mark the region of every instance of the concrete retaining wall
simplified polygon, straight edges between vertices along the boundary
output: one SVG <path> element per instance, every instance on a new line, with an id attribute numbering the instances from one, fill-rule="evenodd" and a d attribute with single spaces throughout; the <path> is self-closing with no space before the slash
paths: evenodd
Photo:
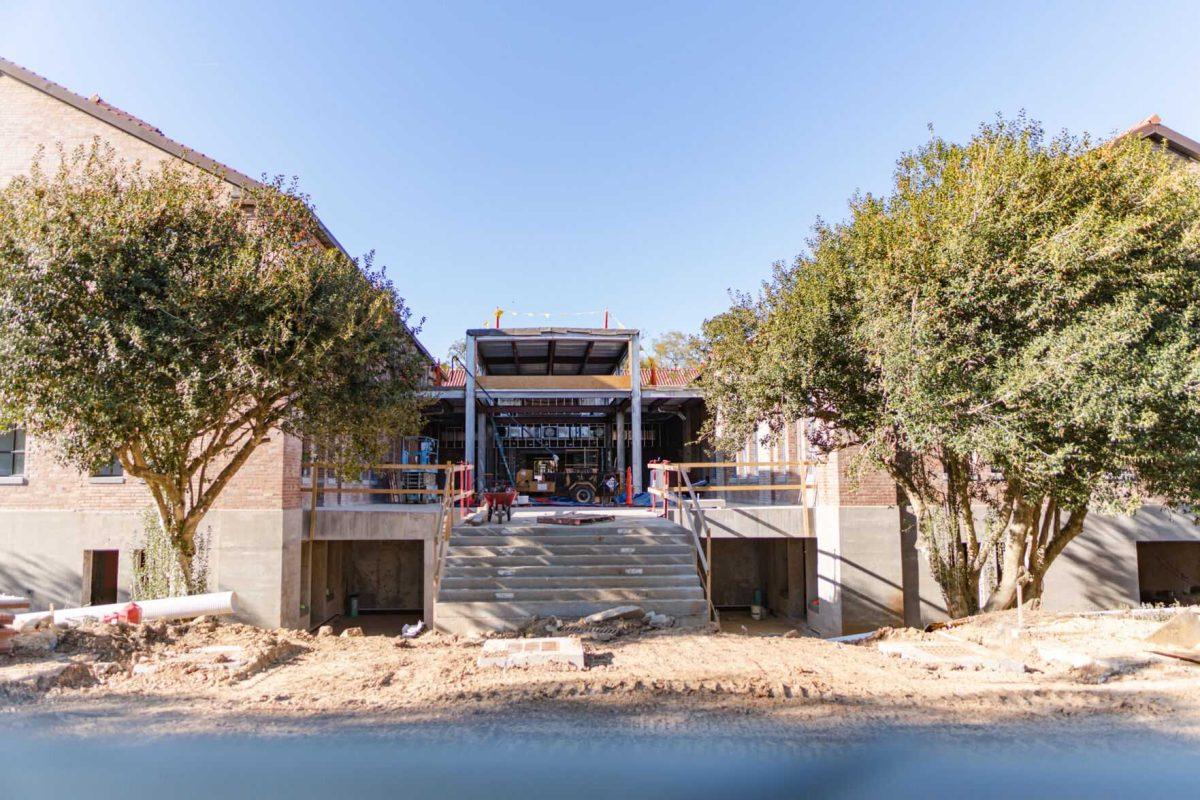
<path id="1" fill-rule="evenodd" d="M 1188 516 L 1158 505 L 1147 505 L 1132 515 L 1116 516 L 1089 514 L 1082 533 L 1068 545 L 1047 573 L 1043 606 L 1049 610 L 1099 610 L 1140 604 L 1136 542 L 1165 541 L 1200 542 L 1200 528 Z"/>
<path id="2" fill-rule="evenodd" d="M 1200 528 L 1188 516 L 1158 505 L 1147 505 L 1132 515 L 1089 514 L 1082 533 L 1071 543 L 1051 566 L 1046 578 L 1043 608 L 1052 611 L 1079 611 L 1104 610 L 1139 605 L 1137 542 L 1200 542 Z M 916 534 L 906 532 L 905 561 L 905 582 L 908 605 L 907 622 L 911 625 L 922 625 L 947 618 L 940 590 L 932 575 L 927 555 L 916 540 Z M 914 612 L 914 604 L 919 604 L 919 612 Z"/>
<path id="3" fill-rule="evenodd" d="M 900 517 L 897 506 L 838 506 L 820 505 L 811 510 L 810 526 L 815 546 L 797 552 L 788 559 L 798 571 L 803 563 L 805 597 L 789 598 L 788 607 L 797 614 L 805 610 L 809 626 L 826 637 L 869 630 L 886 625 L 902 625 L 905 617 L 904 573 L 901 552 Z M 803 508 L 796 506 L 711 509 L 704 511 L 715 538 L 779 539 L 803 537 Z M 714 549 L 714 563 L 722 551 Z"/>
<path id="4" fill-rule="evenodd" d="M 79 606 L 83 595 L 84 550 L 118 550 L 118 600 L 129 600 L 133 569 L 133 551 L 142 547 L 142 514 L 130 511 L 48 511 L 0 509 L 0 590 L 29 596 L 34 609 Z M 299 550 L 301 517 L 300 511 L 221 509 L 212 511 L 202 524 L 212 535 L 210 580 L 215 591 L 233 590 L 238 594 L 239 619 L 264 626 L 295 625 L 299 622 Z"/>
<path id="5" fill-rule="evenodd" d="M 794 538 L 803 536 L 803 507 L 797 506 L 760 506 L 714 509 L 703 510 L 714 538 Z"/>

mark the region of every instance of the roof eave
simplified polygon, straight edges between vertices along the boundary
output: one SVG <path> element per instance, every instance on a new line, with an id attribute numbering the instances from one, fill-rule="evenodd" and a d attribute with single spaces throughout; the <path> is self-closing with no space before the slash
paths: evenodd
<path id="1" fill-rule="evenodd" d="M 266 188 L 262 182 L 204 155 L 113 111 L 8 60 L 0 57 L 0 74 L 5 74 L 72 107 L 130 135 L 239 188 L 246 190 Z M 326 245 L 334 247 L 349 257 L 349 253 L 314 212 L 313 217 L 318 226 L 320 236 Z M 410 335 L 419 350 L 433 363 L 433 357 L 410 328 Z"/>
<path id="2" fill-rule="evenodd" d="M 1135 135 L 1165 142 L 1168 148 L 1177 153 L 1194 161 L 1200 161 L 1200 142 L 1188 137 L 1157 121 L 1155 117 L 1151 117 L 1146 121 L 1128 130 L 1124 135 Z"/>

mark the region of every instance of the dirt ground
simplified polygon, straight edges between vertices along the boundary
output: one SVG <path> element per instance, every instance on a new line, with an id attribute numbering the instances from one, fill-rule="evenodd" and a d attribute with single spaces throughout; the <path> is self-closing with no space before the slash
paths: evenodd
<path id="1" fill-rule="evenodd" d="M 1154 737 L 1188 747 L 1200 745 L 1200 665 L 1149 653 L 1144 638 L 1163 623 L 1132 614 L 1100 616 L 1025 613 L 1026 628 L 1018 633 L 1014 613 L 991 615 L 947 631 L 885 630 L 866 642 L 845 644 L 792 635 L 771 637 L 651 629 L 634 622 L 560 630 L 584 638 L 585 670 L 559 665 L 505 669 L 476 666 L 482 643 L 429 632 L 412 641 L 388 636 L 317 636 L 295 631 L 269 631 L 205 618 L 185 625 L 158 623 L 59 630 L 54 651 L 0 657 L 0 726 L 27 726 L 55 734 L 104 736 L 135 729 L 141 737 L 215 733 L 293 735 L 338 732 L 449 738 L 470 730 L 500 737 L 526 733 L 584 739 L 660 735 L 720 737 L 752 747 L 777 746 L 817 749 L 882 736 L 999 736 L 1026 742 L 1077 740 L 1119 746 L 1131 736 Z M 879 651 L 887 642 L 944 642 L 955 640 L 983 645 L 1007 659 L 1008 668 L 971 668 L 918 663 Z"/>

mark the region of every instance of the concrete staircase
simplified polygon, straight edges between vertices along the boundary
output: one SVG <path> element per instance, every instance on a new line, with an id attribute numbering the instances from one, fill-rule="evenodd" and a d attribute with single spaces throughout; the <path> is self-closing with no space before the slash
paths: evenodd
<path id="1" fill-rule="evenodd" d="M 672 522 L 653 518 L 618 518 L 615 522 L 577 526 L 524 524 L 519 517 L 513 524 L 455 528 L 446 554 L 434 615 L 437 628 L 460 635 L 518 628 L 532 617 L 556 616 L 566 622 L 620 605 L 633 605 L 675 617 L 678 625 L 695 625 L 707 623 L 707 606 L 695 561 L 695 551 L 690 532 Z"/>

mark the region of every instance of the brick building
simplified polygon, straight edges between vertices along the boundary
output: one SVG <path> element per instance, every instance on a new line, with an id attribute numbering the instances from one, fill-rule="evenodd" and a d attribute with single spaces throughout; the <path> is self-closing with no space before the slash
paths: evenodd
<path id="1" fill-rule="evenodd" d="M 548 429 L 581 471 L 631 473 L 637 489 L 646 485 L 651 460 L 704 461 L 703 453 L 691 443 L 706 411 L 687 374 L 640 370 L 637 331 L 527 329 L 510 331 L 468 331 L 468 368 L 436 373 L 425 438 L 436 445 L 436 461 L 463 460 L 476 465 L 478 479 L 532 480 L 544 467 Z M 938 618 L 943 606 L 914 532 L 905 523 L 895 486 L 883 472 L 852 473 L 848 451 L 829 454 L 811 474 L 812 496 L 801 505 L 769 487 L 796 479 L 788 469 L 735 474 L 728 480 L 762 482 L 762 492 L 746 492 L 703 511 L 715 535 L 713 600 L 719 605 L 743 608 L 760 594 L 766 608 L 827 635 Z M 326 491 L 318 526 L 313 526 L 301 441 L 278 433 L 255 452 L 202 523 L 211 535 L 211 584 L 238 592 L 241 617 L 264 626 L 313 626 L 344 610 L 352 594 L 370 609 L 411 611 L 428 619 L 434 607 L 434 515 L 420 506 L 365 502 L 371 498 Z M 0 433 L 0 590 L 26 594 L 38 608 L 105 602 L 128 597 L 132 560 L 142 540 L 142 516 L 152 503 L 144 486 L 112 469 L 88 476 L 60 466 L 42 444 L 18 430 Z M 1051 608 L 1100 608 L 1200 590 L 1200 528 L 1166 508 L 1150 507 L 1129 518 L 1090 516 L 1084 534 L 1068 547 L 1048 578 L 1044 603 Z M 161 131 L 99 99 L 81 97 L 12 63 L 0 59 L 0 184 L 27 171 L 38 150 L 86 145 L 99 136 L 125 158 L 151 164 L 170 159 L 219 176 L 236 192 L 255 181 L 164 136 Z M 739 459 L 746 462 L 795 462 L 808 453 L 798 425 L 789 425 L 776 445 L 749 443 Z M 1200 146 L 1151 118 L 1135 129 L 1189 160 L 1200 160 Z M 562 488 L 585 493 L 586 479 Z"/>

